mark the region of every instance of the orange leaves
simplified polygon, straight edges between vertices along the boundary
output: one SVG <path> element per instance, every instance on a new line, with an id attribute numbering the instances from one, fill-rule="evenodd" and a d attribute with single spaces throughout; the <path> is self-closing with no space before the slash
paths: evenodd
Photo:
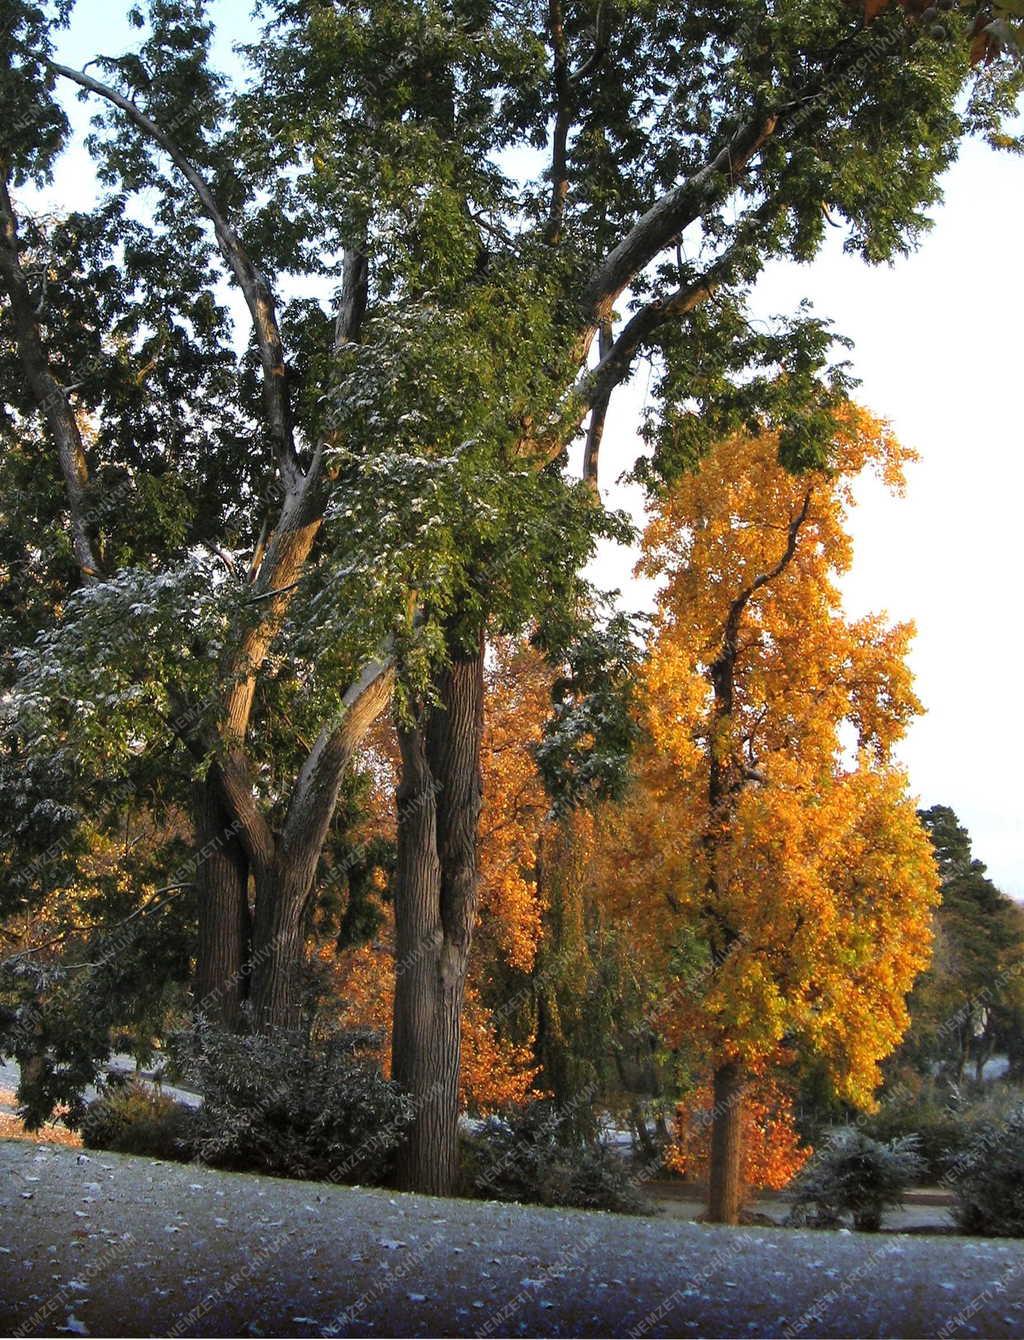
<path id="1" fill-rule="evenodd" d="M 776 1080 L 763 1075 L 752 1079 L 745 1090 L 743 1105 L 742 1180 L 747 1187 L 781 1190 L 800 1170 L 813 1152 L 801 1143 L 795 1127 L 792 1100 Z M 677 1107 L 674 1137 L 666 1153 L 666 1166 L 689 1179 L 703 1181 L 708 1175 L 713 1110 L 710 1085 L 702 1085 Z"/>
<path id="2" fill-rule="evenodd" d="M 663 1031 L 709 1067 L 734 1056 L 755 1069 L 768 1063 L 786 1038 L 829 1062 L 836 1085 L 855 1102 L 870 1103 L 879 1060 L 894 1048 L 906 1023 L 903 998 L 928 958 L 930 909 L 937 891 L 929 844 L 890 752 L 919 708 L 905 659 L 912 629 L 874 617 L 851 621 L 844 616 L 837 581 L 853 557 L 846 523 L 857 475 L 871 469 L 896 492 L 911 454 L 902 449 L 884 424 L 850 405 L 833 445 L 831 470 L 794 476 L 779 466 L 773 438 L 736 436 L 720 444 L 661 504 L 645 535 L 641 571 L 663 579 L 657 624 L 642 685 L 641 710 L 649 744 L 642 757 L 620 878 L 646 906 L 669 906 L 670 941 L 684 929 L 708 946 L 710 969 L 671 997 Z M 845 750 L 851 726 L 861 747 L 854 761 Z M 659 865 L 648 854 L 662 842 Z"/>
<path id="3" fill-rule="evenodd" d="M 529 1045 L 517 1046 L 499 1037 L 493 1019 L 473 986 L 467 987 L 462 1026 L 461 1102 L 472 1111 L 488 1113 L 508 1104 L 522 1103 L 531 1093 L 537 1072 Z M 340 1005 L 338 1021 L 343 1027 L 372 1029 L 381 1035 L 380 1061 L 386 1073 L 390 1071 L 390 1028 L 394 997 L 395 965 L 389 947 L 382 942 L 352 949 L 334 959 L 331 950 L 324 951 L 325 960 L 333 968 Z"/>
<path id="4" fill-rule="evenodd" d="M 549 805 L 531 751 L 541 737 L 542 726 L 549 713 L 551 671 L 539 654 L 527 646 L 503 640 L 494 647 L 489 676 L 486 725 L 481 760 L 484 789 L 484 804 L 481 825 L 480 932 L 484 947 L 500 954 L 511 967 L 528 972 L 532 966 L 541 929 L 541 908 L 536 889 L 536 854 L 538 839 Z"/>

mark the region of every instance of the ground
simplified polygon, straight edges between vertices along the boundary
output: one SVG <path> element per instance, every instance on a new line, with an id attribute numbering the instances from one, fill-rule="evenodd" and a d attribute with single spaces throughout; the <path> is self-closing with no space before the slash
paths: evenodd
<path id="1" fill-rule="evenodd" d="M 1024 1336 L 1024 1243 L 1017 1241 L 716 1228 L 679 1220 L 647 1219 L 451 1200 L 271 1179 L 44 1144 L 0 1140 L 0 1333 L 21 1336 L 57 1334 L 215 1336 L 421 1335 L 846 1336 Z"/>

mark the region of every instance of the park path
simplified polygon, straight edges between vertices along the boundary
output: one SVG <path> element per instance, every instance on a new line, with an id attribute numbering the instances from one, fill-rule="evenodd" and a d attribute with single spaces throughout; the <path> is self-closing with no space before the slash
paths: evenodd
<path id="1" fill-rule="evenodd" d="M 1024 1243 L 1019 1241 L 718 1228 L 683 1222 L 451 1200 L 265 1178 L 29 1142 L 0 1143 L 0 1333 L 7 1335 L 415 1336 L 1024 1336 Z"/>

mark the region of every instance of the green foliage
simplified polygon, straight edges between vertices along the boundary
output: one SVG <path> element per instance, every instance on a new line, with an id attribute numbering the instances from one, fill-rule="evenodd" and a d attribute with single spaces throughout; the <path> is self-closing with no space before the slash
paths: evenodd
<path id="1" fill-rule="evenodd" d="M 487 1199 L 604 1210 L 630 1214 L 649 1212 L 627 1162 L 601 1142 L 579 1143 L 565 1141 L 567 1121 L 564 1109 L 540 1100 L 502 1118 L 490 1117 L 471 1134 L 464 1134 L 462 1149 L 463 1179 L 467 1193 Z"/>
<path id="2" fill-rule="evenodd" d="M 909 1094 L 899 1102 L 884 1101 L 879 1111 L 861 1122 L 864 1133 L 882 1143 L 913 1137 L 921 1162 L 921 1177 L 929 1186 L 943 1181 L 951 1158 L 956 1158 L 963 1149 L 970 1135 L 969 1115 L 952 1103 L 947 1092 L 945 1099 L 932 1084 L 916 1094 Z"/>
<path id="3" fill-rule="evenodd" d="M 846 1128 L 833 1134 L 802 1171 L 792 1188 L 793 1208 L 790 1221 L 821 1227 L 836 1227 L 850 1214 L 853 1227 L 861 1231 L 878 1231 L 884 1210 L 900 1206 L 905 1188 L 922 1170 L 916 1137 L 907 1136 L 882 1144 L 855 1128 Z"/>
<path id="4" fill-rule="evenodd" d="M 76 1125 L 84 1109 L 83 1090 L 97 1079 L 109 1055 L 113 1029 L 132 1040 L 132 1052 L 143 1061 L 168 1025 L 183 1008 L 190 972 L 194 913 L 184 888 L 172 898 L 121 891 L 117 879 L 97 891 L 87 912 L 76 899 L 47 901 L 48 928 L 63 927 L 50 937 L 56 944 L 42 953 L 22 952 L 0 962 L 0 1054 L 14 1057 L 20 1065 L 19 1112 L 30 1129 L 40 1126 L 58 1106 L 66 1109 L 62 1119 L 70 1126 Z"/>
<path id="5" fill-rule="evenodd" d="M 20 674 L 17 689 L 8 706 L 10 725 L 27 747 L 37 752 L 66 747 L 72 761 L 107 773 L 126 766 L 147 739 L 163 742 L 174 736 L 170 724 L 177 711 L 168 687 L 192 688 L 203 702 L 211 696 L 216 656 L 223 647 L 232 603 L 238 605 L 238 592 L 203 561 L 188 561 L 178 569 L 155 573 L 140 569 L 125 569 L 106 582 L 82 588 L 69 596 L 62 619 L 39 633 L 32 647 L 17 652 Z"/>
<path id="6" fill-rule="evenodd" d="M 193 1148 L 197 1156 L 212 1166 L 269 1173 L 286 1177 L 377 1184 L 387 1178 L 400 1138 L 415 1116 L 412 1102 L 395 1083 L 383 1079 L 377 1066 L 360 1054 L 367 1040 L 339 1033 L 313 1044 L 288 1036 L 230 1035 L 199 1025 L 175 1038 L 172 1049 L 180 1070 L 191 1078 L 204 1100 L 196 1120 Z"/>
<path id="7" fill-rule="evenodd" d="M 553 627 L 542 623 L 537 641 L 564 669 L 552 686 L 553 711 L 535 752 L 538 769 L 559 814 L 580 804 L 620 798 L 628 781 L 630 758 L 639 733 L 631 703 L 636 668 L 641 658 L 641 644 L 636 636 L 641 620 L 619 613 L 602 622 L 561 621 Z"/>
<path id="8" fill-rule="evenodd" d="M 954 1217 L 961 1230 L 968 1233 L 1018 1237 L 1024 1236 L 1024 1106 L 1017 1106 L 1003 1122 L 986 1122 L 979 1125 L 965 1149 L 950 1161 L 946 1176 L 955 1193 Z"/>
<path id="9" fill-rule="evenodd" d="M 580 572 L 601 538 L 625 539 L 629 529 L 562 470 L 579 424 L 565 408 L 586 360 L 585 281 L 658 198 L 698 174 L 750 117 L 779 116 L 778 128 L 737 182 L 707 188 L 688 227 L 635 275 L 615 321 L 718 268 L 715 298 L 643 346 L 660 362 L 647 429 L 652 486 L 695 464 L 713 435 L 738 424 L 778 427 L 784 460 L 796 470 L 819 462 L 847 372 L 830 368 L 832 329 L 806 311 L 768 332 L 751 332 L 747 292 L 771 259 L 815 255 L 830 216 L 848 227 L 848 245 L 878 262 L 914 245 L 966 130 L 997 138 L 1016 105 L 1021 73 L 1002 63 L 973 78 L 961 41 L 933 42 L 895 11 L 865 27 L 857 8 L 826 0 L 609 6 L 574 0 L 562 6 L 572 70 L 564 219 L 552 230 L 549 150 L 555 98 L 543 10 L 474 0 L 443 8 L 413 0 L 366 0 L 344 5 L 273 0 L 259 6 L 237 80 L 215 69 L 212 9 L 202 0 L 142 0 L 131 7 L 132 45 L 89 64 L 168 133 L 201 174 L 271 293 L 293 293 L 281 306 L 285 385 L 300 463 L 324 450 L 328 517 L 258 677 L 246 742 L 254 795 L 274 831 L 303 757 L 369 652 L 395 649 L 404 703 L 427 694 L 437 665 L 480 632 L 536 628 L 551 657 L 567 667 L 539 759 L 559 807 L 618 792 L 632 739 L 628 699 L 633 650 L 625 621 L 604 621 Z M 180 694 L 197 704 L 198 724 L 215 727 L 225 661 L 268 606 L 252 601 L 247 574 L 281 501 L 256 348 L 239 333 L 223 293 L 227 266 L 192 188 L 117 107 L 91 99 L 98 112 L 87 146 L 105 194 L 91 207 L 38 218 L 18 199 L 21 258 L 47 358 L 85 432 L 89 529 L 104 573 L 79 594 L 65 497 L 4 302 L 0 323 L 0 636 L 24 651 L 0 671 L 11 728 L 0 754 L 0 802 L 12 799 L 2 911 L 20 916 L 52 895 L 75 897 L 84 853 L 115 830 L 101 788 L 126 781 L 158 817 L 206 762 L 174 739 Z M 44 1081 L 32 1111 L 85 1082 L 108 1028 L 124 1024 L 125 998 L 104 1005 L 91 985 L 61 1023 L 71 979 L 142 994 L 142 1014 L 177 983 L 189 916 L 178 917 L 169 954 L 125 955 L 123 971 L 91 970 L 77 950 L 136 909 L 176 846 L 154 841 L 145 873 L 123 860 L 121 882 L 99 880 L 84 891 L 90 914 L 69 961 L 4 984 L 10 1010 L 41 1010 Z M 28 182 L 46 184 L 71 141 L 64 88 L 47 64 L 71 10 L 70 0 L 7 0 L 0 36 L 0 101 L 19 112 L 0 125 L 0 161 L 17 197 Z M 367 258 L 370 293 L 360 343 L 335 348 L 332 298 L 346 252 Z M 368 933 L 373 918 L 353 895 L 346 940 Z M 26 885 L 11 876 L 56 845 Z M 957 9 L 947 21 L 964 38 L 971 16 Z"/>
<path id="10" fill-rule="evenodd" d="M 828 462 L 828 449 L 836 434 L 836 415 L 855 383 L 846 364 L 835 365 L 822 377 L 832 345 L 848 346 L 827 321 L 813 316 L 805 303 L 794 319 L 777 318 L 773 329 L 752 328 L 741 295 L 725 295 L 696 311 L 685 328 L 668 327 L 658 341 L 665 363 L 654 408 L 648 411 L 643 431 L 653 454 L 637 463 L 636 475 L 654 488 L 669 483 L 683 471 L 694 469 L 715 443 L 737 432 L 778 432 L 780 461 L 794 471 L 817 468 Z"/>
<path id="11" fill-rule="evenodd" d="M 959 1084 L 969 1061 L 979 1067 L 996 1049 L 1019 1053 L 1024 1001 L 1024 915 L 1018 905 L 994 885 L 985 873 L 986 865 L 974 857 L 969 835 L 949 806 L 934 806 L 920 814 L 934 845 L 942 883 L 942 900 L 935 917 L 936 942 L 931 966 L 919 979 L 909 1000 L 912 1024 L 899 1057 L 925 1074 L 938 1065 L 946 1076 Z"/>
<path id="12" fill-rule="evenodd" d="M 130 1077 L 119 1082 L 107 1082 L 98 1097 L 85 1108 L 79 1127 L 86 1148 L 103 1149 L 164 1159 L 186 1160 L 190 1159 L 194 1114 L 191 1109 L 148 1085 Z"/>

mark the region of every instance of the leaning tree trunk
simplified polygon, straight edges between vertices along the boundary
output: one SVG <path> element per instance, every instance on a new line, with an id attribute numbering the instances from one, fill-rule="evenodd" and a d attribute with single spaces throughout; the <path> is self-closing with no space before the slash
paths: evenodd
<path id="1" fill-rule="evenodd" d="M 743 1207 L 744 1191 L 742 1176 L 742 1137 L 744 1074 L 739 1062 L 731 1062 L 717 1068 L 714 1073 L 708 1218 L 712 1223 L 737 1224 Z"/>
<path id="2" fill-rule="evenodd" d="M 462 1010 L 477 899 L 478 829 L 482 792 L 480 763 L 483 717 L 483 636 L 471 651 L 458 652 L 437 682 L 437 701 L 414 728 L 401 729 L 402 775 L 398 796 L 398 847 L 395 890 L 397 972 L 393 1024 L 393 1075 L 413 1096 L 415 1120 L 399 1153 L 397 1179 L 401 1188 L 436 1194 L 450 1194 L 457 1180 L 457 1142 Z"/>
<path id="3" fill-rule="evenodd" d="M 194 789 L 194 815 L 198 850 L 196 856 L 196 880 L 198 891 L 198 934 L 195 997 L 195 1012 L 223 1027 L 233 1030 L 240 1026 L 242 1009 L 248 990 L 251 925 L 248 904 L 248 863 L 238 833 L 224 804 L 215 778 L 210 774 Z"/>
<path id="4" fill-rule="evenodd" d="M 259 1031 L 294 1030 L 301 1026 L 304 1002 L 302 980 L 309 915 L 316 888 L 316 873 L 335 809 L 344 774 L 365 733 L 390 700 L 394 674 L 389 660 L 369 662 L 344 696 L 340 717 L 325 724 L 296 781 L 280 834 L 274 834 L 266 823 L 250 813 L 250 837 L 255 855 L 256 905 L 250 998 L 254 1025 Z"/>

